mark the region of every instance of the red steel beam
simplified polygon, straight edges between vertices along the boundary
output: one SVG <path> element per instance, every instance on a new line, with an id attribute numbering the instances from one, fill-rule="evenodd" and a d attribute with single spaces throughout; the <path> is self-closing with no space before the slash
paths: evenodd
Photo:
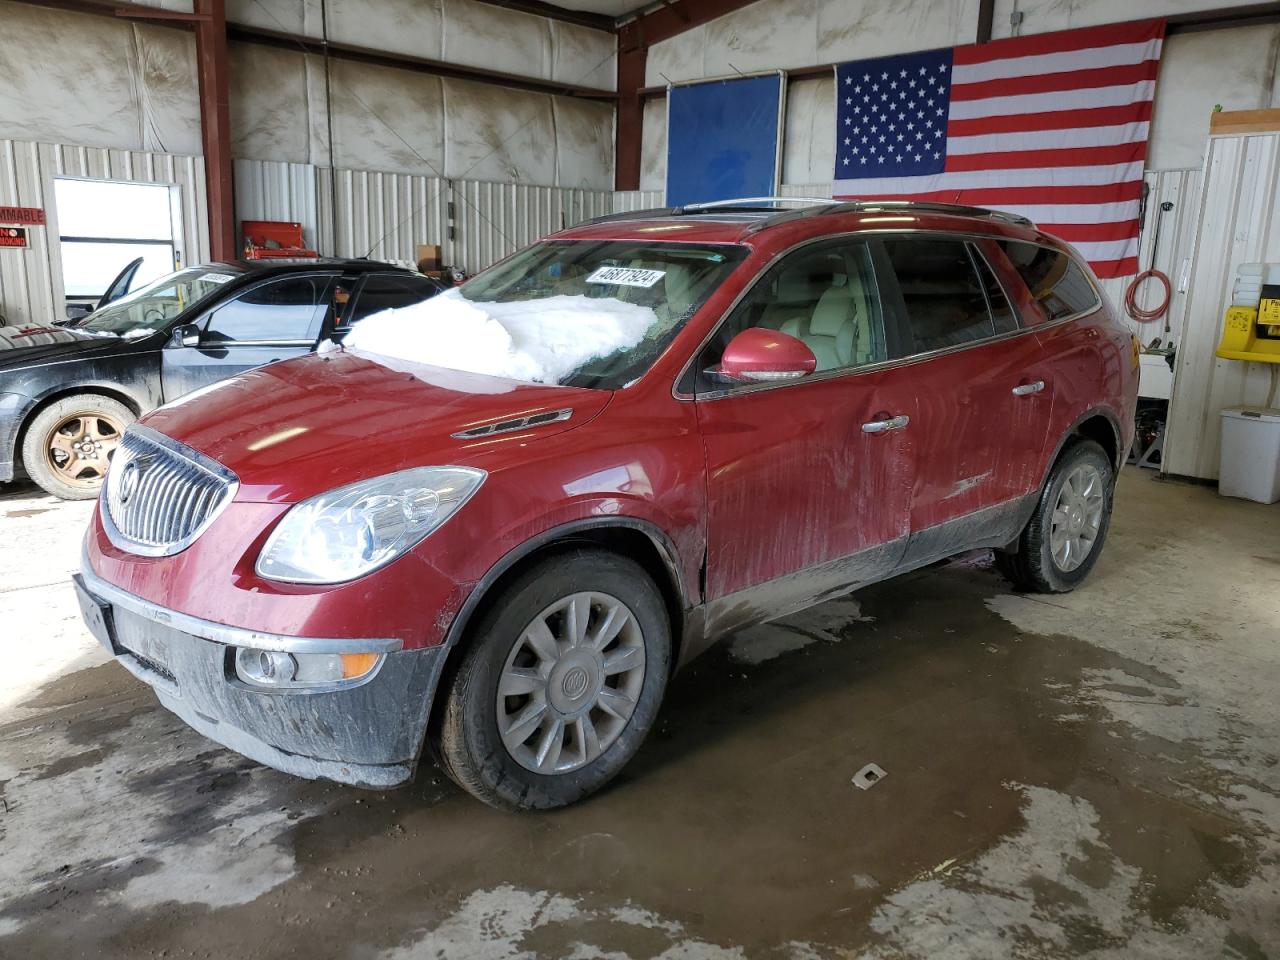
<path id="1" fill-rule="evenodd" d="M 617 88 L 618 101 L 615 130 L 615 190 L 634 190 L 639 188 L 640 176 L 644 95 L 647 54 L 649 47 L 748 5 L 756 0 L 672 0 L 650 12 L 622 24 L 618 29 Z"/>
<path id="2" fill-rule="evenodd" d="M 199 18 L 195 24 L 197 68 L 202 141 L 204 157 L 211 257 L 215 260 L 232 260 L 238 257 L 239 251 L 236 243 L 233 195 L 233 174 L 229 117 L 229 84 L 225 0 L 195 0 L 194 11 Z"/>

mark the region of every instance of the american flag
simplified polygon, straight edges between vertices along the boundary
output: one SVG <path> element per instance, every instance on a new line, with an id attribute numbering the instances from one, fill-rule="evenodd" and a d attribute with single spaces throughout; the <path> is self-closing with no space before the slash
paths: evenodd
<path id="1" fill-rule="evenodd" d="M 849 62 L 837 66 L 837 143 L 834 194 L 837 198 L 931 200 L 984 206 L 1026 215 L 1046 231 L 1075 245 L 1102 278 L 1137 273 L 1139 209 L 1153 97 L 1165 22 L 1147 21 L 1000 40 L 996 42 Z"/>

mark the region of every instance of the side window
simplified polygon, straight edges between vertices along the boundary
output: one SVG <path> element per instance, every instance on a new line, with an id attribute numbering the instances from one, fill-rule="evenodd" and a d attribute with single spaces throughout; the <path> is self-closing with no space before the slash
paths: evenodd
<path id="1" fill-rule="evenodd" d="M 966 242 L 943 238 L 905 237 L 884 240 L 884 245 L 898 284 L 906 319 L 906 328 L 902 355 L 907 356 L 965 344 L 995 335 L 996 329 L 984 290 Z"/>
<path id="2" fill-rule="evenodd" d="M 987 297 L 988 305 L 993 319 L 995 332 L 999 334 L 1008 333 L 1018 329 L 1019 322 L 1006 294 L 992 269 L 979 250 L 971 245 L 970 252 L 979 273 L 980 279 Z"/>
<path id="3" fill-rule="evenodd" d="M 760 327 L 789 334 L 803 341 L 815 353 L 817 372 L 855 367 L 888 359 L 882 308 L 875 281 L 870 249 L 866 243 L 842 241 L 809 246 L 784 258 L 760 278 L 700 354 L 696 368 L 702 372 L 718 363 L 729 341 L 745 329 Z M 699 390 L 723 390 L 725 384 L 711 383 L 700 375 Z"/>
<path id="4" fill-rule="evenodd" d="M 428 278 L 410 274 L 376 274 L 367 277 L 360 288 L 353 305 L 340 323 L 342 327 L 346 327 L 372 314 L 388 309 L 403 307 L 422 302 L 434 296 L 441 288 L 437 283 Z"/>
<path id="5" fill-rule="evenodd" d="M 233 342 L 311 340 L 318 336 L 318 322 L 327 306 L 325 296 L 332 278 L 307 276 L 281 278 L 256 287 L 215 309 L 209 319 L 202 339 L 214 342 Z"/>
<path id="6" fill-rule="evenodd" d="M 1000 245 L 1026 284 L 1035 302 L 1039 304 L 1049 322 L 1094 310 L 1101 304 L 1098 293 L 1086 273 L 1070 255 L 1054 249 L 1024 242 L 1004 241 Z"/>

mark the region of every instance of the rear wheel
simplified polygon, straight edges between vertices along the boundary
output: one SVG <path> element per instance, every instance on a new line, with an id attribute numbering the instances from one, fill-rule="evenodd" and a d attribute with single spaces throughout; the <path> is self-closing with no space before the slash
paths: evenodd
<path id="1" fill-rule="evenodd" d="M 119 401 L 96 394 L 84 394 L 61 399 L 41 411 L 27 427 L 22 452 L 24 468 L 33 481 L 53 496 L 70 500 L 94 498 L 99 492 L 111 458 L 126 428 L 135 418 L 133 412 Z"/>
<path id="2" fill-rule="evenodd" d="M 439 737 L 439 751 L 445 771 L 462 787 L 491 806 L 507 809 L 544 809 L 567 805 L 600 789 L 630 760 L 651 727 L 662 699 L 670 663 L 670 629 L 664 599 L 643 569 L 628 559 L 602 551 L 580 550 L 551 557 L 522 574 L 490 604 L 448 690 Z"/>
<path id="3" fill-rule="evenodd" d="M 1018 588 L 1034 592 L 1058 593 L 1072 590 L 1087 577 L 1101 552 L 1108 531 L 1113 502 L 1114 470 L 1108 456 L 1096 442 L 1082 439 L 1068 446 L 1060 456 L 1042 492 L 1035 511 L 1019 538 L 1016 552 L 996 551 L 996 567 Z"/>

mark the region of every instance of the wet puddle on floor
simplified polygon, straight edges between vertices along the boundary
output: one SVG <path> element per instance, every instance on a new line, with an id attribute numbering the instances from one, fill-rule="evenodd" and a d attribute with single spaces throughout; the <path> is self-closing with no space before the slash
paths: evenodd
<path id="1" fill-rule="evenodd" d="M 881 585 L 787 621 L 753 629 L 705 656 L 672 682 L 658 727 L 631 767 L 596 800 L 560 812 L 519 816 L 496 813 L 467 798 L 429 767 L 409 789 L 377 794 L 292 779 L 220 750 L 156 707 L 146 690 L 112 664 L 60 678 L 36 698 L 41 714 L 0 728 L 0 929 L 0 956 L 206 955 L 215 943 L 218 957 L 305 955 L 368 957 L 829 957 L 851 950 L 869 957 L 934 957 L 946 943 L 965 945 L 957 956 L 1006 957 L 1145 952 L 1160 957 L 1259 956 L 1279 948 L 1280 781 L 1273 730 L 1183 675 L 1072 636 L 1071 616 L 1060 608 L 1011 595 L 982 565 L 959 563 Z M 870 790 L 850 782 L 869 763 L 886 772 Z M 1165 643 L 1189 642 L 1191 624 L 1169 624 Z"/>

